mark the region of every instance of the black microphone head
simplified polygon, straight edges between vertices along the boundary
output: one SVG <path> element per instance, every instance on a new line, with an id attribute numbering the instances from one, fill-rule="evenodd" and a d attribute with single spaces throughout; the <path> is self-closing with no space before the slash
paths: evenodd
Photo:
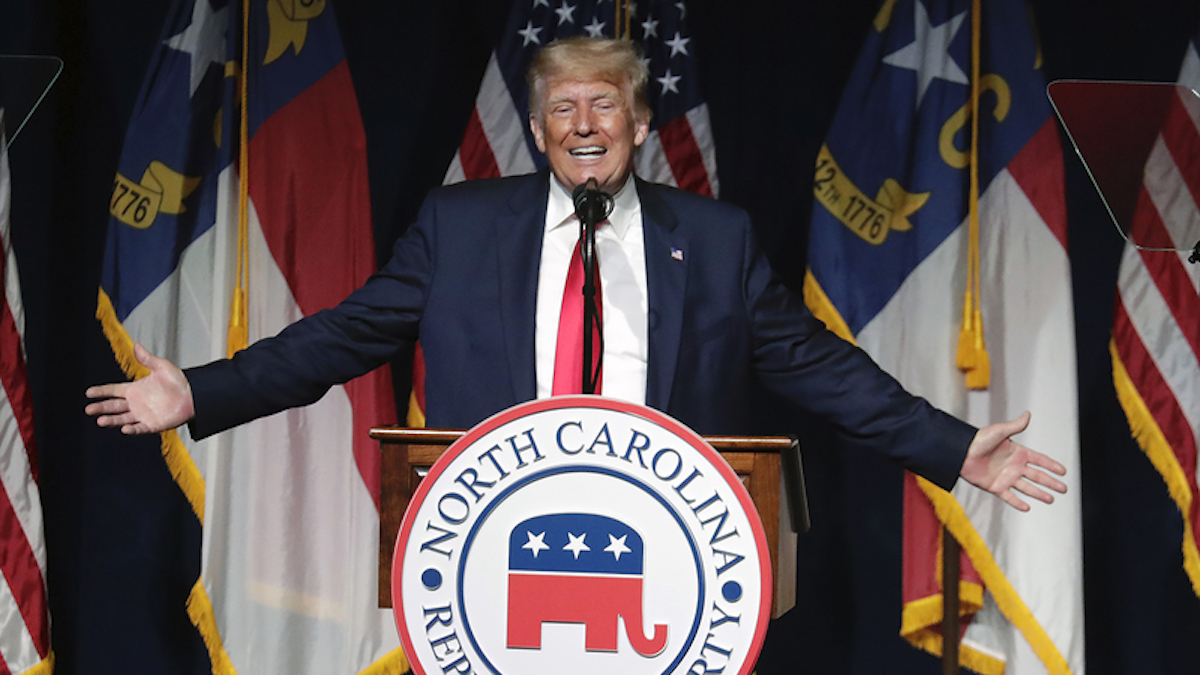
<path id="1" fill-rule="evenodd" d="M 576 214 L 582 221 L 592 224 L 596 224 L 608 217 L 614 206 L 613 197 L 601 189 L 596 178 L 590 177 L 587 181 L 576 186 L 572 192 L 572 198 Z"/>

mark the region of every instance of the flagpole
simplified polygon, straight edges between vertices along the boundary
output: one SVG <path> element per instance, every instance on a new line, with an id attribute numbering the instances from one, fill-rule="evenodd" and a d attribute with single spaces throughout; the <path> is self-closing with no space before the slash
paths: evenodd
<path id="1" fill-rule="evenodd" d="M 948 529 L 942 526 L 943 590 L 942 635 L 943 640 L 942 659 L 942 675 L 957 675 L 959 671 L 959 635 L 960 631 L 959 610 L 960 545 Z"/>

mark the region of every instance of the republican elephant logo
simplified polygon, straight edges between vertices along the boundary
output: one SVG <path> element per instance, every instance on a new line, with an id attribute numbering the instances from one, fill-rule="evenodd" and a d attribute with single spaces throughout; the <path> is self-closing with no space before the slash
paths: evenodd
<path id="1" fill-rule="evenodd" d="M 643 582 L 644 548 L 642 537 L 626 524 L 613 518 L 593 514 L 563 513 L 539 516 L 522 521 L 510 532 L 508 589 L 507 644 L 509 648 L 540 649 L 543 622 L 585 624 L 585 650 L 617 652 L 618 646 L 618 626 L 623 618 L 628 641 L 638 654 L 649 658 L 662 652 L 667 642 L 667 625 L 654 624 L 652 638 L 643 634 Z"/>

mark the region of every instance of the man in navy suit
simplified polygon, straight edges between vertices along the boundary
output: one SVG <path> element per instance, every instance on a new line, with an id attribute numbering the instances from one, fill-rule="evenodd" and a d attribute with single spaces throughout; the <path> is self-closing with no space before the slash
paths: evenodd
<path id="1" fill-rule="evenodd" d="M 571 205 L 571 190 L 592 178 L 614 198 L 615 209 L 596 233 L 604 316 L 603 394 L 659 408 L 705 434 L 744 432 L 753 380 L 832 422 L 844 435 L 949 489 L 959 475 L 1023 511 L 1029 508 L 1014 492 L 1048 502 L 1067 486 L 1052 475 L 1066 472 L 1058 462 L 1009 440 L 1028 424 L 1028 416 L 977 430 L 907 393 L 862 352 L 833 335 L 775 278 L 754 240 L 748 216 L 735 207 L 632 177 L 635 151 L 648 136 L 647 72 L 628 41 L 577 38 L 550 44 L 536 57 L 530 71 L 530 126 L 551 171 L 521 177 L 465 183 L 432 191 L 412 228 L 397 242 L 391 262 L 337 307 L 315 314 L 232 357 L 186 371 L 137 347 L 137 357 L 152 373 L 138 382 L 90 387 L 88 411 L 103 426 L 120 426 L 125 433 L 151 433 L 188 423 L 196 439 L 276 411 L 317 401 L 328 388 L 387 362 L 403 345 L 420 338 L 425 352 L 427 422 L 434 427 L 468 427 L 511 405 L 551 394 L 561 299 L 578 227 Z"/>

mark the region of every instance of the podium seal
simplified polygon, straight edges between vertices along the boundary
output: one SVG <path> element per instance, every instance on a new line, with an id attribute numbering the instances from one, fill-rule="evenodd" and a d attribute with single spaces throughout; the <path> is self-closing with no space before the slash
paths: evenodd
<path id="1" fill-rule="evenodd" d="M 516 406 L 481 423 L 448 449 L 421 482 L 406 512 L 396 543 L 392 581 L 395 615 L 403 647 L 416 674 L 485 673 L 520 675 L 549 672 L 654 674 L 715 673 L 749 675 L 756 661 L 768 622 L 771 603 L 770 561 L 765 535 L 751 499 L 734 472 L 711 446 L 676 420 L 644 407 L 597 397 L 581 396 L 540 400 Z"/>

